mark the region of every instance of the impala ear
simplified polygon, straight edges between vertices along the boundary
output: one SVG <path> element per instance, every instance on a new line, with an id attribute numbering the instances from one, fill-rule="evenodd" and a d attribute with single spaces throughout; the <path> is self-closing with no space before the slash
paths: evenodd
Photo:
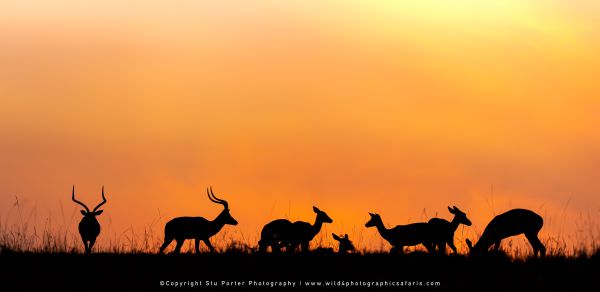
<path id="1" fill-rule="evenodd" d="M 332 233 L 332 235 L 334 239 L 339 241 L 340 239 L 341 238 L 334 233 Z"/>
<path id="2" fill-rule="evenodd" d="M 313 206 L 313 211 L 316 213 L 320 212 L 320 211 L 317 207 Z"/>
<path id="3" fill-rule="evenodd" d="M 455 210 L 452 208 L 450 208 L 449 206 L 447 207 L 450 213 L 455 214 Z"/>
<path id="4" fill-rule="evenodd" d="M 87 212 L 83 210 L 79 211 L 81 212 L 81 214 L 85 216 L 87 213 Z"/>
<path id="5" fill-rule="evenodd" d="M 103 212 L 103 210 L 98 210 L 100 211 L 96 211 L 95 214 L 96 215 L 101 215 Z"/>
<path id="6" fill-rule="evenodd" d="M 348 234 L 345 234 L 344 238 L 347 239 L 348 239 Z"/>

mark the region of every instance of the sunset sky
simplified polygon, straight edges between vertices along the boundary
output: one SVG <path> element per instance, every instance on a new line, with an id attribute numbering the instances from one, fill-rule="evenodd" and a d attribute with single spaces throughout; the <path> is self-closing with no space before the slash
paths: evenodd
<path id="1" fill-rule="evenodd" d="M 229 201 L 231 213 L 241 224 L 224 230 L 255 242 L 262 226 L 275 218 L 314 221 L 313 204 L 326 212 L 335 221 L 327 226 L 327 232 L 348 233 L 373 248 L 376 230 L 363 228 L 370 212 L 378 212 L 389 226 L 426 220 L 435 216 L 452 219 L 445 206 L 456 205 L 468 214 L 474 225 L 457 232 L 475 239 L 494 215 L 518 207 L 534 210 L 547 220 L 541 236 L 560 236 L 572 240 L 594 234 L 600 238 L 600 53 L 600 2 L 593 0 L 557 0 L 283 1 L 60 1 L 0 1 L 0 218 L 3 224 L 19 220 L 15 196 L 23 213 L 21 218 L 42 227 L 49 218 L 76 233 L 80 207 L 70 201 L 71 186 L 75 183 L 78 197 L 89 205 L 100 203 L 100 186 L 105 185 L 108 201 L 99 219 L 105 228 L 99 239 L 100 245 L 130 229 L 139 230 L 149 226 L 160 233 L 165 221 L 183 215 L 214 218 L 222 208 L 207 199 L 204 189 L 211 184 L 216 194 Z M 591 217 L 595 224 L 586 224 L 581 216 Z"/>

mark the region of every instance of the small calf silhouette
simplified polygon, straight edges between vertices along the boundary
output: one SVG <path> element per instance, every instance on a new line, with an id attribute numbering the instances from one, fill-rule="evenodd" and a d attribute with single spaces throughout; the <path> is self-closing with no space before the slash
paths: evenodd
<path id="1" fill-rule="evenodd" d="M 353 244 L 349 239 L 348 234 L 346 234 L 343 236 L 339 236 L 333 233 L 332 234 L 333 238 L 339 243 L 338 249 L 338 253 L 345 253 L 354 252 L 355 248 Z"/>
<path id="2" fill-rule="evenodd" d="M 85 210 L 80 211 L 83 217 L 79 224 L 78 229 L 83 242 L 86 254 L 90 253 L 96 241 L 97 236 L 100 234 L 101 228 L 99 223 L 96 217 L 102 214 L 104 210 L 98 210 L 101 206 L 107 202 L 104 193 L 104 185 L 102 188 L 102 199 L 104 200 L 91 211 L 89 209 L 85 204 L 75 199 L 75 188 L 73 184 L 72 195 L 72 201 L 82 206 Z"/>
<path id="3" fill-rule="evenodd" d="M 433 252 L 437 248 L 439 253 L 445 254 L 446 244 L 453 250 L 454 254 L 456 254 L 457 250 L 454 244 L 454 234 L 459 225 L 462 224 L 468 226 L 472 225 L 471 221 L 467 218 L 466 214 L 460 210 L 454 205 L 453 208 L 447 207 L 450 213 L 455 214 L 453 219 L 450 223 L 446 220 L 438 218 L 433 218 L 428 221 L 430 226 L 431 238 L 431 249 Z"/>
<path id="4" fill-rule="evenodd" d="M 333 238 L 337 241 L 338 241 L 338 252 L 336 253 L 342 254 L 354 252 L 355 248 L 353 244 L 349 239 L 347 234 L 346 233 L 343 237 L 342 235 L 339 236 L 334 233 L 332 233 Z M 330 254 L 334 253 L 334 249 L 330 247 L 319 247 L 313 252 L 326 254 Z"/>
<path id="5" fill-rule="evenodd" d="M 538 234 L 543 225 L 543 218 L 539 215 L 532 211 L 524 209 L 513 209 L 497 216 L 491 220 L 485 229 L 478 242 L 473 246 L 470 240 L 466 239 L 467 246 L 469 247 L 471 254 L 478 254 L 487 252 L 492 245 L 494 245 L 494 249 L 498 250 L 502 240 L 508 237 L 518 235 L 523 233 L 530 243 L 534 252 L 534 257 L 541 253 L 541 257 L 545 255 L 546 249 L 538 237 Z"/>
<path id="6" fill-rule="evenodd" d="M 300 247 L 301 251 L 305 252 L 309 250 L 309 243 L 319 232 L 323 223 L 332 223 L 333 221 L 327 214 L 316 207 L 313 207 L 313 211 L 317 214 L 314 224 L 301 221 L 291 222 L 286 219 L 277 219 L 265 225 L 261 232 L 261 238 L 258 243 L 259 247 L 259 252 L 266 252 L 269 246 L 273 252 L 280 252 L 281 248 L 285 247 L 287 252 L 293 252 L 296 248 Z"/>
<path id="7" fill-rule="evenodd" d="M 388 230 L 384 225 L 381 218 L 378 214 L 370 213 L 371 219 L 364 225 L 367 227 L 376 227 L 381 236 L 392 245 L 391 253 L 404 253 L 403 246 L 412 246 L 422 244 L 431 252 L 431 238 L 429 224 L 424 222 L 405 225 L 399 225 Z"/>

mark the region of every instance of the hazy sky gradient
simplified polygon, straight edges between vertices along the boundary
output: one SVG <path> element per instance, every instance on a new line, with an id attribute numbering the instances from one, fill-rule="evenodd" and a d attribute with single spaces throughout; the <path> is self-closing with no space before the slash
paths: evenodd
<path id="1" fill-rule="evenodd" d="M 231 203 L 232 214 L 241 224 L 227 229 L 255 239 L 264 223 L 282 217 L 314 221 L 311 205 L 316 205 L 335 219 L 327 230 L 371 237 L 376 231 L 363 229 L 369 212 L 379 212 L 385 223 L 393 225 L 424 220 L 436 215 L 449 219 L 446 205 L 456 205 L 468 213 L 475 226 L 463 230 L 469 237 L 481 232 L 493 215 L 515 207 L 529 208 L 546 217 L 545 235 L 599 232 L 598 227 L 582 227 L 580 215 L 600 216 L 600 28 L 600 4 L 596 1 L 445 0 L 391 1 L 175 1 L 102 1 L 3 1 L 0 5 L 0 214 L 15 219 L 15 196 L 35 213 L 40 223 L 48 216 L 67 218 L 64 224 L 75 231 L 80 215 L 69 197 L 71 185 L 76 184 L 79 197 L 90 205 L 100 202 L 100 187 L 105 184 L 109 201 L 100 220 L 118 235 L 129 227 L 142 228 L 161 218 L 158 225 L 175 216 L 192 215 L 214 218 L 221 209 L 207 199 L 203 189 L 209 185 Z"/>

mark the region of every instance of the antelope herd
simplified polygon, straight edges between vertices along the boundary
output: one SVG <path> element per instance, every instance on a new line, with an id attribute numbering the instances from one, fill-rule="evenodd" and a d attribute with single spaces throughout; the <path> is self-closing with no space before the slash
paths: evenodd
<path id="1" fill-rule="evenodd" d="M 381 236 L 392 246 L 390 253 L 403 253 L 405 246 L 423 245 L 429 253 L 445 253 L 447 244 L 456 255 L 457 250 L 454 244 L 454 234 L 459 225 L 471 226 L 471 222 L 463 211 L 454 206 L 447 209 L 454 217 L 451 222 L 440 218 L 433 218 L 428 221 L 386 228 L 379 214 L 369 213 L 370 219 L 364 227 L 375 227 Z M 503 239 L 513 236 L 524 234 L 533 248 L 534 256 L 545 255 L 546 249 L 540 240 L 538 234 L 543 225 L 543 218 L 532 211 L 524 209 L 514 209 L 492 218 L 475 246 L 469 239 L 465 239 L 471 254 L 479 254 L 487 252 L 492 245 L 498 250 Z M 266 253 L 270 247 L 272 253 L 278 253 L 285 249 L 289 254 L 296 251 L 309 252 L 309 243 L 320 231 L 324 223 L 333 223 L 333 219 L 317 207 L 312 207 L 316 215 L 314 224 L 302 221 L 292 222 L 286 219 L 279 219 L 269 222 L 263 227 L 258 245 L 258 253 Z M 176 241 L 175 253 L 179 253 L 186 239 L 195 239 L 195 251 L 199 254 L 199 245 L 202 240 L 210 251 L 215 251 L 209 239 L 227 225 L 235 225 L 239 223 L 231 216 L 228 202 L 215 196 L 211 188 L 206 189 L 208 197 L 212 202 L 224 206 L 221 212 L 213 221 L 200 217 L 176 217 L 165 224 L 164 242 L 158 251 L 162 254 L 172 241 Z M 90 254 L 100 230 L 100 225 L 96 217 L 104 212 L 98 209 L 107 202 L 102 186 L 102 202 L 91 211 L 86 205 L 75 199 L 75 189 L 73 185 L 72 200 L 84 208 L 81 212 L 83 217 L 79 225 L 79 230 L 85 249 L 85 254 Z M 342 236 L 331 234 L 338 243 L 338 253 L 355 252 L 355 247 L 346 234 Z M 334 252 L 331 248 L 319 248 L 316 250 Z"/>

